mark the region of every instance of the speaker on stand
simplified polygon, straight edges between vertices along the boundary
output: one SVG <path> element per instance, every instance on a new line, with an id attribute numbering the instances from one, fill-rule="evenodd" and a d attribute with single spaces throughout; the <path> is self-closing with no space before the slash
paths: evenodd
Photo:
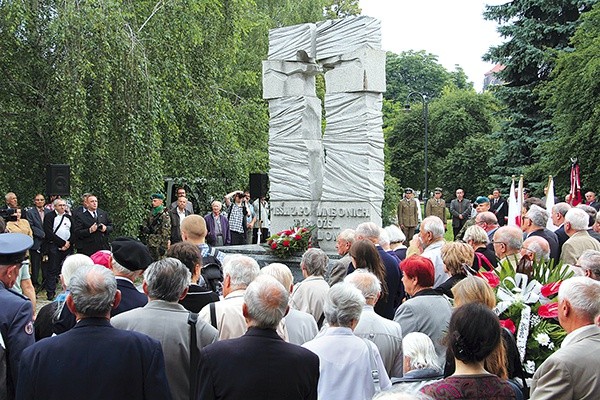
<path id="1" fill-rule="evenodd" d="M 46 183 L 46 195 L 51 196 L 55 195 L 62 196 L 70 196 L 70 166 L 65 164 L 47 164 Z"/>

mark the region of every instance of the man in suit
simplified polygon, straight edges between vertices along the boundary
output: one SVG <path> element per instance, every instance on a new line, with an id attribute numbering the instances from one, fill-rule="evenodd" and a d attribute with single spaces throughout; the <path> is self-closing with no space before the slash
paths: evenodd
<path id="1" fill-rule="evenodd" d="M 502 197 L 498 189 L 495 189 L 494 188 L 490 206 L 490 211 L 494 213 L 498 221 L 498 226 L 504 226 L 506 223 L 506 218 L 508 215 L 508 204 L 506 200 Z"/>
<path id="2" fill-rule="evenodd" d="M 317 388 L 319 377 L 319 361 L 318 356 L 303 348 L 283 341 L 275 331 L 288 309 L 288 291 L 272 277 L 262 276 L 248 286 L 243 302 L 242 311 L 248 326 L 247 332 L 240 338 L 221 341 L 208 346 L 201 351 L 197 399 L 208 400 L 215 399 L 232 400 L 245 399 L 249 400 L 278 399 L 298 400 L 303 399 L 317 399 Z"/>
<path id="3" fill-rule="evenodd" d="M 28 209 L 25 216 L 32 228 L 34 244 L 30 250 L 29 255 L 30 255 L 31 275 L 32 284 L 37 288 L 40 284 L 39 277 L 41 269 L 42 259 L 45 250 L 45 234 L 43 224 L 44 217 L 48 211 L 45 208 L 45 198 L 43 194 L 37 194 L 34 198 L 34 207 Z"/>
<path id="4" fill-rule="evenodd" d="M 600 251 L 592 250 L 585 250 L 579 258 L 576 265 L 571 268 L 575 272 L 575 276 L 586 276 L 597 281 L 600 281 Z"/>
<path id="5" fill-rule="evenodd" d="M 74 232 L 78 247 L 78 252 L 82 253 L 89 256 L 100 250 L 106 250 L 110 249 L 108 242 L 108 235 L 113 231 L 113 225 L 107 213 L 103 210 L 98 208 L 98 198 L 94 195 L 90 195 L 87 199 L 87 203 L 88 207 L 86 211 L 76 213 L 74 217 Z"/>
<path id="6" fill-rule="evenodd" d="M 405 295 L 404 288 L 401 281 L 402 278 L 398 262 L 379 245 L 379 240 L 381 229 L 375 224 L 371 222 L 358 224 L 356 231 L 356 240 L 360 240 L 365 239 L 370 241 L 376 246 L 378 253 L 386 271 L 386 282 L 388 293 L 386 300 L 380 299 L 375 306 L 375 311 L 384 318 L 393 319 L 395 310 L 400 304 Z"/>
<path id="7" fill-rule="evenodd" d="M 557 399 L 566 400 L 572 399 L 583 400 L 597 399 L 600 392 L 600 378 L 597 373 L 600 368 L 600 328 L 594 324 L 594 319 L 600 312 L 600 282 L 594 280 L 587 277 L 574 277 L 562 282 L 558 295 L 558 320 L 567 333 L 560 349 L 550 356 L 536 371 L 533 377 L 531 388 L 531 400 Z"/>
<path id="8" fill-rule="evenodd" d="M 532 204 L 526 214 L 522 217 L 521 228 L 526 235 L 526 239 L 533 236 L 538 236 L 545 239 L 548 243 L 550 248 L 550 259 L 554 261 L 554 265 L 557 265 L 560 257 L 560 249 L 558 239 L 555 233 L 546 228 L 548 220 L 548 212 L 544 209 L 534 204 Z"/>
<path id="9" fill-rule="evenodd" d="M 452 224 L 454 235 L 454 239 L 456 240 L 458 234 L 461 230 L 464 225 L 471 215 L 472 208 L 471 204 L 469 200 L 464 198 L 464 193 L 463 189 L 456 189 L 456 198 L 451 201 L 449 210 L 452 216 Z M 408 238 L 409 241 L 412 238 Z"/>
<path id="10" fill-rule="evenodd" d="M 48 256 L 48 265 L 46 271 L 42 271 L 44 284 L 48 300 L 53 300 L 56 293 L 56 285 L 63 261 L 72 251 L 73 224 L 71 216 L 66 211 L 66 202 L 63 198 L 58 198 L 53 201 L 53 210 L 45 215 L 43 225 L 47 244 Z"/>
<path id="11" fill-rule="evenodd" d="M 574 265 L 578 259 L 585 250 L 596 250 L 600 251 L 600 242 L 590 236 L 587 231 L 589 222 L 589 216 L 584 210 L 577 208 L 572 208 L 565 214 L 565 231 L 569 238 L 562 247 L 561 258 L 563 264 L 569 264 Z"/>
<path id="12" fill-rule="evenodd" d="M 183 196 L 178 198 L 177 202 L 176 207 L 170 210 L 171 227 L 171 234 L 170 238 L 171 244 L 174 244 L 182 241 L 181 230 L 181 223 L 184 219 L 186 217 L 192 214 L 186 207 L 188 203 L 187 199 Z"/>
<path id="13" fill-rule="evenodd" d="M 600 202 L 597 201 L 595 193 L 591 191 L 590 191 L 585 194 L 586 203 L 585 204 L 592 207 L 597 211 L 599 211 L 600 209 Z"/>
<path id="14" fill-rule="evenodd" d="M 197 360 L 197 356 L 192 357 L 193 352 L 198 353 L 203 347 L 214 342 L 218 339 L 218 331 L 203 320 L 198 320 L 193 329 L 196 335 L 196 343 L 192 345 L 190 333 L 189 312 L 177 302 L 186 296 L 191 274 L 185 265 L 175 258 L 165 258 L 151 264 L 144 272 L 143 290 L 148 297 L 149 302 L 142 308 L 133 309 L 113 317 L 110 322 L 116 328 L 139 332 L 147 335 L 157 340 L 161 343 L 165 360 L 166 373 L 173 400 L 188 400 L 195 395 L 195 382 L 190 381 L 190 369 L 195 372 L 198 365 L 191 365 L 192 360 Z M 196 374 L 191 374 L 195 378 Z"/>
<path id="15" fill-rule="evenodd" d="M 559 228 L 554 232 L 557 236 L 561 250 L 562 252 L 562 245 L 568 240 L 568 236 L 564 230 L 564 218 L 566 214 L 571 207 L 568 203 L 564 202 L 560 202 L 555 204 L 552 208 L 551 216 L 553 224 Z"/>
<path id="16" fill-rule="evenodd" d="M 118 304 L 121 297 L 114 277 L 109 270 L 101 266 L 80 266 L 71 279 L 66 304 L 76 316 L 78 321 L 75 327 L 61 335 L 45 339 L 27 348 L 22 354 L 17 385 L 17 400 L 44 399 L 48 400 L 77 399 L 128 399 L 132 400 L 171 399 L 169 384 L 166 377 L 163 353 L 159 342 L 143 334 L 115 329 L 109 323 L 110 309 Z"/>
<path id="17" fill-rule="evenodd" d="M 3 340 L 3 345 L 0 349 L 0 356 L 4 353 L 6 358 L 0 357 L 0 374 L 0 399 L 14 399 L 16 385 L 18 381 L 18 367 L 22 352 L 27 347 L 34 343 L 33 310 L 32 305 L 28 298 L 14 291 L 10 290 L 20 276 L 20 270 L 22 263 L 26 258 L 26 251 L 33 245 L 33 241 L 29 236 L 18 233 L 0 233 L 0 335 Z M 0 220 L 0 232 L 4 232 L 4 222 Z"/>
<path id="18" fill-rule="evenodd" d="M 147 304 L 147 297 L 134 286 L 135 281 L 152 262 L 152 258 L 148 249 L 144 244 L 134 239 L 128 238 L 116 238 L 112 244 L 112 259 L 111 266 L 117 281 L 117 286 L 121 293 L 121 300 L 119 304 L 111 310 L 111 317 L 135 308 L 142 307 Z"/>
<path id="19" fill-rule="evenodd" d="M 333 262 L 331 268 L 328 267 L 328 270 L 326 274 L 326 279 L 330 286 L 331 286 L 342 281 L 347 274 L 348 268 L 352 262 L 351 257 L 349 254 L 349 250 L 353 243 L 355 238 L 355 231 L 352 229 L 345 229 L 339 233 L 336 239 L 336 250 L 341 258 L 338 260 Z"/>
<path id="20" fill-rule="evenodd" d="M 178 202 L 179 198 L 184 197 L 187 199 L 185 188 L 181 187 L 178 187 L 176 193 L 176 199 L 178 200 L 173 201 L 170 206 L 171 209 L 175 209 L 178 205 Z M 194 214 L 192 202 L 188 201 L 186 203 L 185 209 L 190 212 L 188 213 L 190 214 Z"/>

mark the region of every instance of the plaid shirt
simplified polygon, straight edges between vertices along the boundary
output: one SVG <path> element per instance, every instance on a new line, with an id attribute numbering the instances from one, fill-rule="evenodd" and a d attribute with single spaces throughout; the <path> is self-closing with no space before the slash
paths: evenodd
<path id="1" fill-rule="evenodd" d="M 229 216 L 229 221 L 230 231 L 241 233 L 245 233 L 244 232 L 243 202 L 239 207 L 236 203 L 231 203 L 231 208 Z"/>

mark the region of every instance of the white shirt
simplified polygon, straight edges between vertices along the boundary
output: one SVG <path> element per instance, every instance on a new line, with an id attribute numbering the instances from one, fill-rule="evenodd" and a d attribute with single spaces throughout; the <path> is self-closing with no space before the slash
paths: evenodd
<path id="1" fill-rule="evenodd" d="M 309 276 L 302 281 L 296 284 L 292 293 L 289 304 L 291 308 L 311 314 L 315 319 L 318 322 L 323 313 L 323 305 L 329 289 L 329 284 L 320 276 Z"/>
<path id="2" fill-rule="evenodd" d="M 53 231 L 55 231 L 57 236 L 66 241 L 70 239 L 71 220 L 65 216 L 64 218 L 57 213 L 56 218 L 55 216 L 53 227 Z M 60 222 L 60 228 L 58 225 Z"/>
<path id="3" fill-rule="evenodd" d="M 446 281 L 450 276 L 444 269 L 444 264 L 442 260 L 441 253 L 441 249 L 445 241 L 441 240 L 431 244 L 423 250 L 422 256 L 431 260 L 434 266 L 435 271 L 434 288 L 440 285 Z"/>
<path id="4" fill-rule="evenodd" d="M 315 338 L 318 332 L 317 324 L 314 318 L 310 314 L 290 308 L 288 313 L 284 318 L 282 322 L 283 326 L 288 338 L 288 341 L 293 344 L 301 345 Z"/>
<path id="5" fill-rule="evenodd" d="M 180 223 L 183 221 L 186 216 L 185 211 L 186 211 L 185 208 L 182 212 L 178 207 L 177 209 L 177 213 L 179 217 L 180 221 Z"/>
<path id="6" fill-rule="evenodd" d="M 371 347 L 379 372 L 381 390 L 388 390 L 391 386 L 391 382 L 386 372 L 377 347 L 372 343 L 355 336 L 350 328 L 340 327 L 329 327 L 322 336 L 306 343 L 302 347 L 306 348 L 319 356 L 320 364 L 319 368 L 320 374 L 318 386 L 318 400 L 370 400 L 375 393 L 375 388 L 371 374 L 371 353 L 367 347 L 367 342 Z"/>

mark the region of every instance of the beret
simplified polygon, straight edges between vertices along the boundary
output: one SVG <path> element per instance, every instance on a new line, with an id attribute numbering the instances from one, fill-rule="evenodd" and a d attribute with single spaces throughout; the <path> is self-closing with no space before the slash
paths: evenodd
<path id="1" fill-rule="evenodd" d="M 153 262 L 149 249 L 141 242 L 133 238 L 119 237 L 114 240 L 111 244 L 112 257 L 117 261 L 118 264 L 131 271 L 144 270 Z"/>

